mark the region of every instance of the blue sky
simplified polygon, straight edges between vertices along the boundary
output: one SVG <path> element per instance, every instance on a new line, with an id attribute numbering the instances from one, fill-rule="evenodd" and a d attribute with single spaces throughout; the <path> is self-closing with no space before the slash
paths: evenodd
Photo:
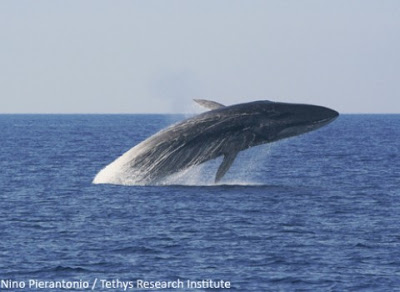
<path id="1" fill-rule="evenodd" d="M 333 1 L 266 1 L 203 0 L 161 1 L 103 1 L 99 0 L 77 1 L 40 0 L 36 1 L 21 1 L 1 0 L 0 5 L 0 113 L 171 113 L 191 111 L 192 98 L 205 98 L 228 104 L 264 99 L 286 102 L 308 103 L 329 106 L 343 113 L 400 113 L 400 1 L 337 0 Z"/>

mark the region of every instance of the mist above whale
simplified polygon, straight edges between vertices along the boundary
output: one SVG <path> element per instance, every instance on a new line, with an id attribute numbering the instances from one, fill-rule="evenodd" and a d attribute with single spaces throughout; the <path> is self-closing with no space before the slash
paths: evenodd
<path id="1" fill-rule="evenodd" d="M 239 152 L 258 145 L 269 143 L 315 130 L 333 121 L 339 114 L 334 110 L 324 107 L 315 105 L 283 103 L 264 100 L 228 106 L 212 101 L 196 99 L 196 102 L 210 110 L 170 126 L 160 131 L 132 148 L 100 171 L 94 179 L 92 183 L 129 184 L 156 184 L 168 176 L 223 155 L 223 160 L 215 176 L 215 182 L 219 182 L 230 168 Z"/>

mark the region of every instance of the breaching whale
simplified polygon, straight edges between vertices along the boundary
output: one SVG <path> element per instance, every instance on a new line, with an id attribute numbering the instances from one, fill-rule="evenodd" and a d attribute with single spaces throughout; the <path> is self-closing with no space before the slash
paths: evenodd
<path id="1" fill-rule="evenodd" d="M 227 106 L 213 101 L 194 99 L 197 103 L 210 110 L 180 122 L 160 131 L 137 145 L 100 171 L 94 179 L 92 183 L 129 184 L 156 184 L 169 175 L 218 157 L 223 155 L 223 160 L 215 176 L 215 182 L 219 182 L 231 166 L 239 152 L 258 145 L 276 141 L 315 130 L 333 121 L 339 114 L 335 111 L 325 107 L 313 105 L 275 102 L 265 100 Z"/>

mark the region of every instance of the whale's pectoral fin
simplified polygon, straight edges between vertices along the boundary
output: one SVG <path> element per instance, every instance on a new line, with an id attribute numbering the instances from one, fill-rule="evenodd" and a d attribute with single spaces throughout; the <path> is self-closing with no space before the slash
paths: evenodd
<path id="1" fill-rule="evenodd" d="M 215 179 L 215 183 L 218 183 L 226 173 L 229 169 L 233 163 L 236 157 L 238 152 L 231 152 L 229 153 L 224 155 L 224 158 L 219 168 L 218 169 Z"/>
<path id="2" fill-rule="evenodd" d="M 201 99 L 193 99 L 196 103 L 208 109 L 212 110 L 220 108 L 225 107 L 225 106 L 221 104 L 214 101 L 207 100 Z"/>

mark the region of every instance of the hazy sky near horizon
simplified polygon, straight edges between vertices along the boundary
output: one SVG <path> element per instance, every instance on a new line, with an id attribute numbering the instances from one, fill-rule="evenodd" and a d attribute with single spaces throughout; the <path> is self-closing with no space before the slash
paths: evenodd
<path id="1" fill-rule="evenodd" d="M 0 113 L 172 113 L 188 111 L 191 107 L 193 98 L 209 99 L 228 104 L 264 99 L 276 101 L 318 104 L 333 108 L 343 113 L 400 113 L 400 0 L 372 1 L 368 0 L 302 1 L 244 1 L 227 0 L 109 1 L 96 0 L 78 1 L 43 0 L 35 1 L 0 0 Z"/>

